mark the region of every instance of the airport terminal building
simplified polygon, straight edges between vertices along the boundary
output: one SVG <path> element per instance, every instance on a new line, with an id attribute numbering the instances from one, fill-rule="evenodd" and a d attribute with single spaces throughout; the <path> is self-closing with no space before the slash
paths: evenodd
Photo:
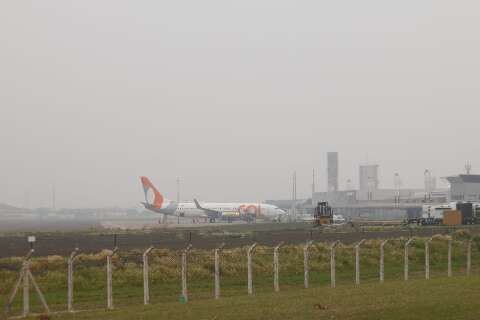
<path id="1" fill-rule="evenodd" d="M 353 188 L 350 178 L 347 182 L 346 188 L 342 190 L 339 184 L 339 157 L 337 152 L 328 152 L 327 157 L 327 189 L 322 192 L 316 192 L 314 187 L 311 198 L 300 200 L 295 199 L 280 201 L 273 200 L 268 202 L 276 205 L 285 210 L 302 214 L 312 214 L 314 207 L 320 202 L 326 201 L 333 207 L 336 214 L 340 214 L 349 219 L 382 220 L 400 220 L 416 218 L 420 217 L 425 205 L 437 204 L 461 201 L 480 202 L 480 176 L 467 173 L 443 178 L 450 184 L 450 188 L 437 188 L 436 178 L 432 176 L 429 170 L 424 170 L 425 188 L 401 188 L 401 182 L 399 174 L 395 172 L 393 188 L 382 188 L 380 184 L 379 165 L 368 163 L 359 166 L 358 187 Z M 315 186 L 315 180 L 312 185 Z"/>
<path id="2" fill-rule="evenodd" d="M 446 177 L 445 179 L 450 183 L 450 201 L 463 201 L 480 202 L 480 175 L 466 174 L 460 174 L 462 175 Z"/>

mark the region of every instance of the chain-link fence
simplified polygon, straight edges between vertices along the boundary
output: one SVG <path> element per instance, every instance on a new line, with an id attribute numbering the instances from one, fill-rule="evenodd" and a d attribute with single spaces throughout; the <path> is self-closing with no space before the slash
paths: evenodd
<path id="1" fill-rule="evenodd" d="M 68 256 L 60 256 L 13 258 L 0 259 L 0 286 L 1 303 L 5 305 L 5 314 L 18 315 L 32 313 L 57 312 L 111 308 L 134 304 L 145 304 L 177 301 L 183 303 L 193 300 L 200 300 L 252 294 L 256 295 L 274 291 L 287 291 L 292 288 L 331 286 L 377 282 L 403 279 L 407 280 L 424 278 L 466 275 L 480 272 L 480 240 L 460 233 L 453 237 L 440 235 L 429 238 L 404 238 L 384 240 L 368 240 L 346 245 L 338 242 L 319 243 L 314 241 L 301 245 L 287 245 L 280 243 L 276 247 L 251 245 L 234 248 L 225 248 L 218 243 L 217 249 L 200 249 L 190 246 L 175 250 L 152 247 L 144 250 L 116 250 L 106 249 L 96 254 L 77 251 Z"/>

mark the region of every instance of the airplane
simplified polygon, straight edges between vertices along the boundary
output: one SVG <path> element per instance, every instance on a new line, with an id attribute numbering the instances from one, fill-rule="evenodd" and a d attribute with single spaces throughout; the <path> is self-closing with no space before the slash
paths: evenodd
<path id="1" fill-rule="evenodd" d="M 235 220 L 242 220 L 250 223 L 258 219 L 262 219 L 280 222 L 283 215 L 287 215 L 285 211 L 273 205 L 256 203 L 200 203 L 196 198 L 193 202 L 178 202 L 169 200 L 164 197 L 147 177 L 144 176 L 140 177 L 145 196 L 145 202 L 142 203 L 146 209 L 156 213 L 163 214 L 164 220 L 169 216 L 192 218 L 193 222 L 197 219 L 203 219 L 207 220 L 211 223 L 221 220 L 231 222 Z M 151 190 L 153 193 L 153 203 L 150 203 L 148 196 Z"/>

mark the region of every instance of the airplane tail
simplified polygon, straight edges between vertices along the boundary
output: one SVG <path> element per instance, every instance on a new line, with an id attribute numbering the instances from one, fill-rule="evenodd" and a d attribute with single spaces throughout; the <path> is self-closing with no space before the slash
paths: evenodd
<path id="1" fill-rule="evenodd" d="M 143 176 L 141 177 L 140 177 L 143 188 L 144 189 L 145 199 L 146 204 L 149 204 L 148 198 L 148 194 L 149 190 L 152 190 L 154 195 L 153 204 L 151 204 L 154 208 L 159 209 L 161 209 L 163 205 L 164 201 L 164 197 L 163 196 L 156 188 L 147 177 Z"/>

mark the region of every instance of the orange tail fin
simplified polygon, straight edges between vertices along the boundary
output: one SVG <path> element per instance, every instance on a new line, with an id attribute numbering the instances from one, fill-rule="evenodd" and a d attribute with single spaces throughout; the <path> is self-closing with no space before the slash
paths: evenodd
<path id="1" fill-rule="evenodd" d="M 160 209 L 162 206 L 164 201 L 164 197 L 162 195 L 155 187 L 147 177 L 143 176 L 141 177 L 140 177 L 144 191 L 145 197 L 146 202 L 148 203 L 148 197 L 147 199 L 148 191 L 151 189 L 153 191 L 154 195 L 153 207 Z"/>

